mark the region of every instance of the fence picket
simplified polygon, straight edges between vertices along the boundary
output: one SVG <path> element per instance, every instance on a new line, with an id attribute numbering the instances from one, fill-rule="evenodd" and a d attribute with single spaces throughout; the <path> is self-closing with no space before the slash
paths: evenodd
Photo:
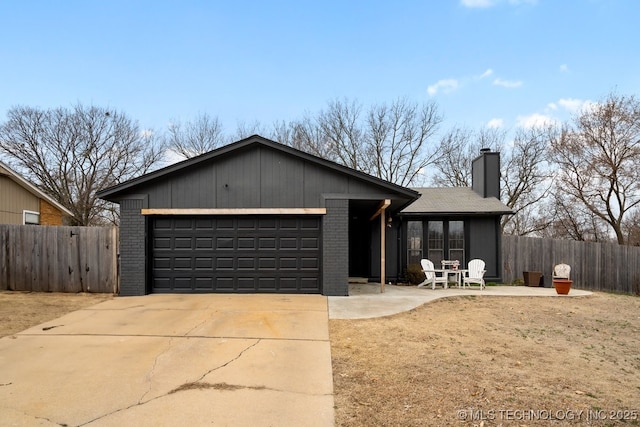
<path id="1" fill-rule="evenodd" d="M 522 278 L 524 271 L 539 271 L 543 273 L 545 286 L 551 286 L 552 269 L 555 264 L 564 263 L 571 265 L 571 277 L 576 288 L 592 290 L 609 291 L 631 294 L 640 294 L 640 247 L 624 246 L 613 243 L 601 243 L 560 240 L 504 235 L 502 239 L 503 279 L 504 283 L 511 283 L 518 278 Z"/>
<path id="2" fill-rule="evenodd" d="M 83 292 L 116 293 L 118 280 L 117 273 L 117 248 L 118 236 L 116 227 L 75 227 L 61 226 L 57 227 L 12 225 L 0 224 L 0 290 L 10 290 L 52 292 Z"/>

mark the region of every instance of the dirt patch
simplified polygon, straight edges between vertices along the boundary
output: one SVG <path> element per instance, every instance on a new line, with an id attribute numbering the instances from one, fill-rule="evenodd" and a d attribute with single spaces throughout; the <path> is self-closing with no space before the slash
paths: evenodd
<path id="1" fill-rule="evenodd" d="M 337 426 L 453 426 L 640 425 L 640 297 L 598 293 L 588 297 L 571 298 L 515 297 L 456 297 L 427 304 L 409 312 L 383 318 L 362 320 L 330 320 Z"/>
<path id="2" fill-rule="evenodd" d="M 0 337 L 11 335 L 42 323 L 52 320 L 70 312 L 93 305 L 106 300 L 113 298 L 113 294 L 103 294 L 81 293 L 74 294 L 64 293 L 44 293 L 34 292 L 0 291 Z"/>

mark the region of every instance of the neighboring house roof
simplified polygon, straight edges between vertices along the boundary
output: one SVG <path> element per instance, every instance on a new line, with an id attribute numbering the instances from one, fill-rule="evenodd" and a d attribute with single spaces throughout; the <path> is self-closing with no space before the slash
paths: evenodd
<path id="1" fill-rule="evenodd" d="M 50 204 L 57 208 L 64 214 L 73 217 L 73 213 L 61 204 L 29 182 L 4 163 L 0 161 L 0 176 L 7 176 L 23 188 L 37 197 L 46 201 Z"/>
<path id="2" fill-rule="evenodd" d="M 512 210 L 498 199 L 494 197 L 484 198 L 469 187 L 440 187 L 436 188 L 412 188 L 420 193 L 420 198 L 401 211 L 401 214 L 411 215 L 426 214 L 454 215 L 469 214 L 478 214 L 482 215 L 497 214 L 513 214 Z"/>
<path id="3" fill-rule="evenodd" d="M 112 200 L 142 184 L 148 183 L 215 158 L 226 155 L 235 151 L 257 145 L 264 146 L 281 151 L 305 160 L 351 176 L 400 194 L 410 199 L 416 199 L 419 195 L 415 191 L 336 163 L 276 142 L 257 135 L 253 135 L 244 139 L 219 148 L 201 155 L 166 167 L 97 192 L 98 197 L 108 200 Z"/>

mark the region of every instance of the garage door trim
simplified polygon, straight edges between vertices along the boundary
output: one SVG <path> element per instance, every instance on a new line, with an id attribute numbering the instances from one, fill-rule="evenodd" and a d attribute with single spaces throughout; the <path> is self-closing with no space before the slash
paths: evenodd
<path id="1" fill-rule="evenodd" d="M 141 209 L 141 215 L 326 215 L 326 208 L 234 208 L 230 209 L 220 208 L 211 209 L 191 208 L 189 209 Z"/>

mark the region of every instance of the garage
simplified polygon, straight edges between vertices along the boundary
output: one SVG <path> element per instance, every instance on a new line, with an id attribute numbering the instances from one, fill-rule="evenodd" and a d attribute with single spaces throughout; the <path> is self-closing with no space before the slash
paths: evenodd
<path id="1" fill-rule="evenodd" d="M 321 218 L 317 216 L 286 216 L 264 215 L 260 216 L 155 216 L 150 218 L 151 228 L 151 292 L 158 293 L 200 292 L 259 293 L 321 293 Z"/>
<path id="2" fill-rule="evenodd" d="M 98 192 L 96 196 L 120 206 L 120 269 L 119 296 L 131 296 L 152 293 L 307 293 L 340 296 L 348 295 L 349 269 L 366 278 L 397 277 L 398 270 L 395 255 L 398 251 L 396 234 L 398 213 L 420 195 L 416 192 L 256 135 L 203 154 L 142 175 Z"/>

